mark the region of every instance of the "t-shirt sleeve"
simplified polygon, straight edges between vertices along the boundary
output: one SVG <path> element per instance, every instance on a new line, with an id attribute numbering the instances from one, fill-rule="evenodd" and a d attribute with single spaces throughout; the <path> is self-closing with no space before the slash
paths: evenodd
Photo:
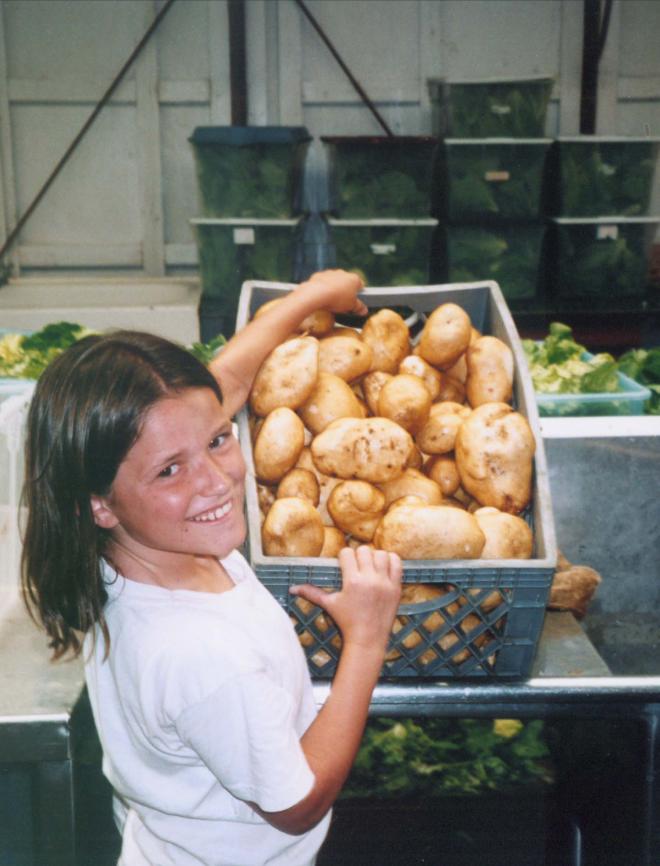
<path id="1" fill-rule="evenodd" d="M 183 711 L 175 723 L 179 736 L 193 750 L 227 790 L 239 799 L 256 803 L 263 811 L 279 811 L 293 806 L 309 793 L 314 783 L 314 776 L 305 757 L 294 724 L 294 712 L 290 696 L 264 673 L 259 671 L 232 677 L 204 699 Z"/>

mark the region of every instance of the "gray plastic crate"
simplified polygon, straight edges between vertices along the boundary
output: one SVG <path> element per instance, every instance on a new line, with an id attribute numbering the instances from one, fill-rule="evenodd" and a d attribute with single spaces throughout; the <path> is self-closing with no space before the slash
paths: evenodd
<path id="1" fill-rule="evenodd" d="M 465 309 L 477 330 L 502 338 L 512 349 L 515 364 L 514 401 L 516 408 L 527 417 L 536 439 L 533 499 L 524 516 L 533 528 L 535 539 L 534 559 L 524 560 L 412 560 L 404 562 L 404 582 L 444 584 L 451 592 L 437 601 L 401 606 L 398 613 L 399 630 L 390 640 L 391 656 L 381 672 L 384 677 L 522 677 L 529 673 L 544 619 L 546 603 L 556 563 L 556 546 L 547 467 L 533 388 L 515 326 L 497 283 L 490 282 L 367 289 L 360 295 L 370 309 L 405 306 L 424 316 L 444 302 L 455 302 Z M 318 618 L 319 608 L 304 614 L 288 591 L 290 584 L 309 582 L 329 588 L 338 588 L 342 580 L 336 559 L 271 557 L 264 555 L 261 543 L 260 519 L 247 411 L 243 410 L 238 419 L 240 443 L 247 466 L 246 499 L 248 526 L 247 555 L 258 577 L 290 614 L 303 644 L 312 676 L 329 677 L 334 673 L 340 652 L 339 636 L 333 623 Z M 288 283 L 245 282 L 238 305 L 237 328 L 245 325 L 260 306 L 294 288 Z M 486 600 L 497 590 L 501 596 L 492 607 Z"/>

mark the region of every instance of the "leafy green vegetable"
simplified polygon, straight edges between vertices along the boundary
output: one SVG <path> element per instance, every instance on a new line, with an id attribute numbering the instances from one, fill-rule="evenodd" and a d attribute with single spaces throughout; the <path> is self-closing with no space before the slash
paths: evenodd
<path id="1" fill-rule="evenodd" d="M 523 143 L 463 142 L 445 141 L 446 163 L 444 179 L 444 194 L 447 204 L 447 215 L 450 221 L 471 220 L 485 218 L 514 219 L 529 219 L 538 218 L 542 211 L 542 193 L 545 159 L 550 145 L 543 143 Z"/>
<path id="2" fill-rule="evenodd" d="M 617 225 L 618 237 L 598 237 L 598 224 L 559 225 L 559 276 L 558 293 L 562 296 L 585 296 L 620 297 L 641 295 L 645 293 L 647 281 L 647 264 L 644 249 L 644 224 Z"/>
<path id="3" fill-rule="evenodd" d="M 543 226 L 530 225 L 480 227 L 466 226 L 450 226 L 446 229 L 448 270 L 445 277 L 451 282 L 459 282 L 489 279 L 497 280 L 506 299 L 527 298 L 535 296 L 539 278 L 539 269 L 544 230 Z"/>
<path id="4" fill-rule="evenodd" d="M 448 136 L 472 138 L 491 137 L 542 137 L 545 130 L 546 114 L 553 83 L 551 79 L 527 80 L 496 82 L 448 83 L 447 103 L 444 107 L 445 117 L 441 124 L 444 128 L 436 133 Z"/>
<path id="5" fill-rule="evenodd" d="M 656 159 L 657 144 L 650 141 L 602 141 L 595 140 L 559 141 L 560 170 L 561 212 L 566 216 L 598 216 L 609 215 L 632 216 L 643 214 L 647 211 Z"/>
<path id="6" fill-rule="evenodd" d="M 546 784 L 552 781 L 548 747 L 545 742 L 543 721 L 534 721 L 523 724 L 515 720 L 455 720 L 430 718 L 426 719 L 373 719 L 368 723 L 360 750 L 342 795 L 346 798 L 365 797 L 375 798 L 479 794 L 496 790 L 505 790 L 519 784 Z"/>
<path id="7" fill-rule="evenodd" d="M 550 325 L 548 336 L 539 344 L 530 340 L 523 340 L 522 345 L 526 355 L 534 388 L 539 393 L 555 394 L 570 393 L 610 393 L 620 391 L 617 363 L 611 355 L 604 353 L 589 357 L 584 347 L 573 340 L 572 329 L 566 324 L 555 322 Z"/>
<path id="8" fill-rule="evenodd" d="M 431 241 L 434 225 L 342 225 L 338 222 L 331 225 L 331 237 L 335 247 L 337 267 L 353 270 L 357 268 L 364 274 L 367 284 L 373 286 L 413 286 L 427 283 L 429 278 L 429 254 Z"/>
<path id="9" fill-rule="evenodd" d="M 194 148 L 197 177 L 204 215 L 214 217 L 288 218 L 298 210 L 303 163 L 308 144 L 305 140 L 296 144 L 260 142 L 242 146 L 214 144 L 196 144 Z"/>
<path id="10" fill-rule="evenodd" d="M 10 333 L 3 336 L 0 340 L 0 376 L 11 378 L 37 379 L 50 362 L 76 341 L 93 332 L 81 325 L 63 321 L 46 325 L 45 327 L 29 335 Z"/>
<path id="11" fill-rule="evenodd" d="M 227 342 L 223 334 L 219 334 L 211 340 L 205 343 L 199 342 L 195 342 L 189 347 L 189 351 L 199 360 L 206 365 L 210 363 L 218 352 Z"/>
<path id="12" fill-rule="evenodd" d="M 327 147 L 331 193 L 331 210 L 344 218 L 407 218 L 428 216 L 431 208 L 430 192 L 433 157 L 436 147 L 435 139 L 421 137 L 417 140 L 394 138 L 390 139 L 361 137 L 334 139 L 330 137 L 322 139 Z"/>
<path id="13" fill-rule="evenodd" d="M 645 405 L 645 413 L 655 415 L 660 415 L 660 346 L 649 349 L 632 349 L 620 356 L 618 363 L 620 371 L 635 381 L 651 390 L 651 397 Z"/>

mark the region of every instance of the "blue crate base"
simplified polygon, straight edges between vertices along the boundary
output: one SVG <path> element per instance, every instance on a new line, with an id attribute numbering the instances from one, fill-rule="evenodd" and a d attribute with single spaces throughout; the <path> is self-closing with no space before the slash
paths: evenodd
<path id="1" fill-rule="evenodd" d="M 406 583 L 426 583 L 443 592 L 438 598 L 418 603 L 399 605 L 381 677 L 472 678 L 477 677 L 518 678 L 529 674 L 543 621 L 553 571 L 526 577 L 507 575 L 505 568 L 499 576 L 459 579 L 453 573 L 451 582 L 440 579 L 436 569 L 416 579 L 415 571 L 425 571 L 408 562 L 406 566 Z M 289 593 L 289 586 L 312 580 L 327 590 L 338 590 L 340 585 L 337 580 L 320 578 L 317 569 L 312 577 L 304 572 L 286 579 L 259 577 L 289 615 L 305 652 L 312 677 L 331 678 L 335 674 L 341 651 L 341 636 L 334 622 L 321 608 Z"/>

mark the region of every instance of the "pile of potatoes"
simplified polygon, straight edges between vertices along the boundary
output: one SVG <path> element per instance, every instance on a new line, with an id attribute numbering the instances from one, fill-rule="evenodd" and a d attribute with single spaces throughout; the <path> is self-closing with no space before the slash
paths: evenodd
<path id="1" fill-rule="evenodd" d="M 334 557 L 344 545 L 368 544 L 397 553 L 405 560 L 530 558 L 534 547 L 531 529 L 520 515 L 531 499 L 535 440 L 526 418 L 512 408 L 514 363 L 510 348 L 496 337 L 478 334 L 462 307 L 444 302 L 428 316 L 414 346 L 405 320 L 392 309 L 381 309 L 366 318 L 361 330 L 337 326 L 332 314 L 321 310 L 304 320 L 299 329 L 269 355 L 256 376 L 249 401 L 254 463 L 262 521 L 262 547 L 267 556 Z"/>

